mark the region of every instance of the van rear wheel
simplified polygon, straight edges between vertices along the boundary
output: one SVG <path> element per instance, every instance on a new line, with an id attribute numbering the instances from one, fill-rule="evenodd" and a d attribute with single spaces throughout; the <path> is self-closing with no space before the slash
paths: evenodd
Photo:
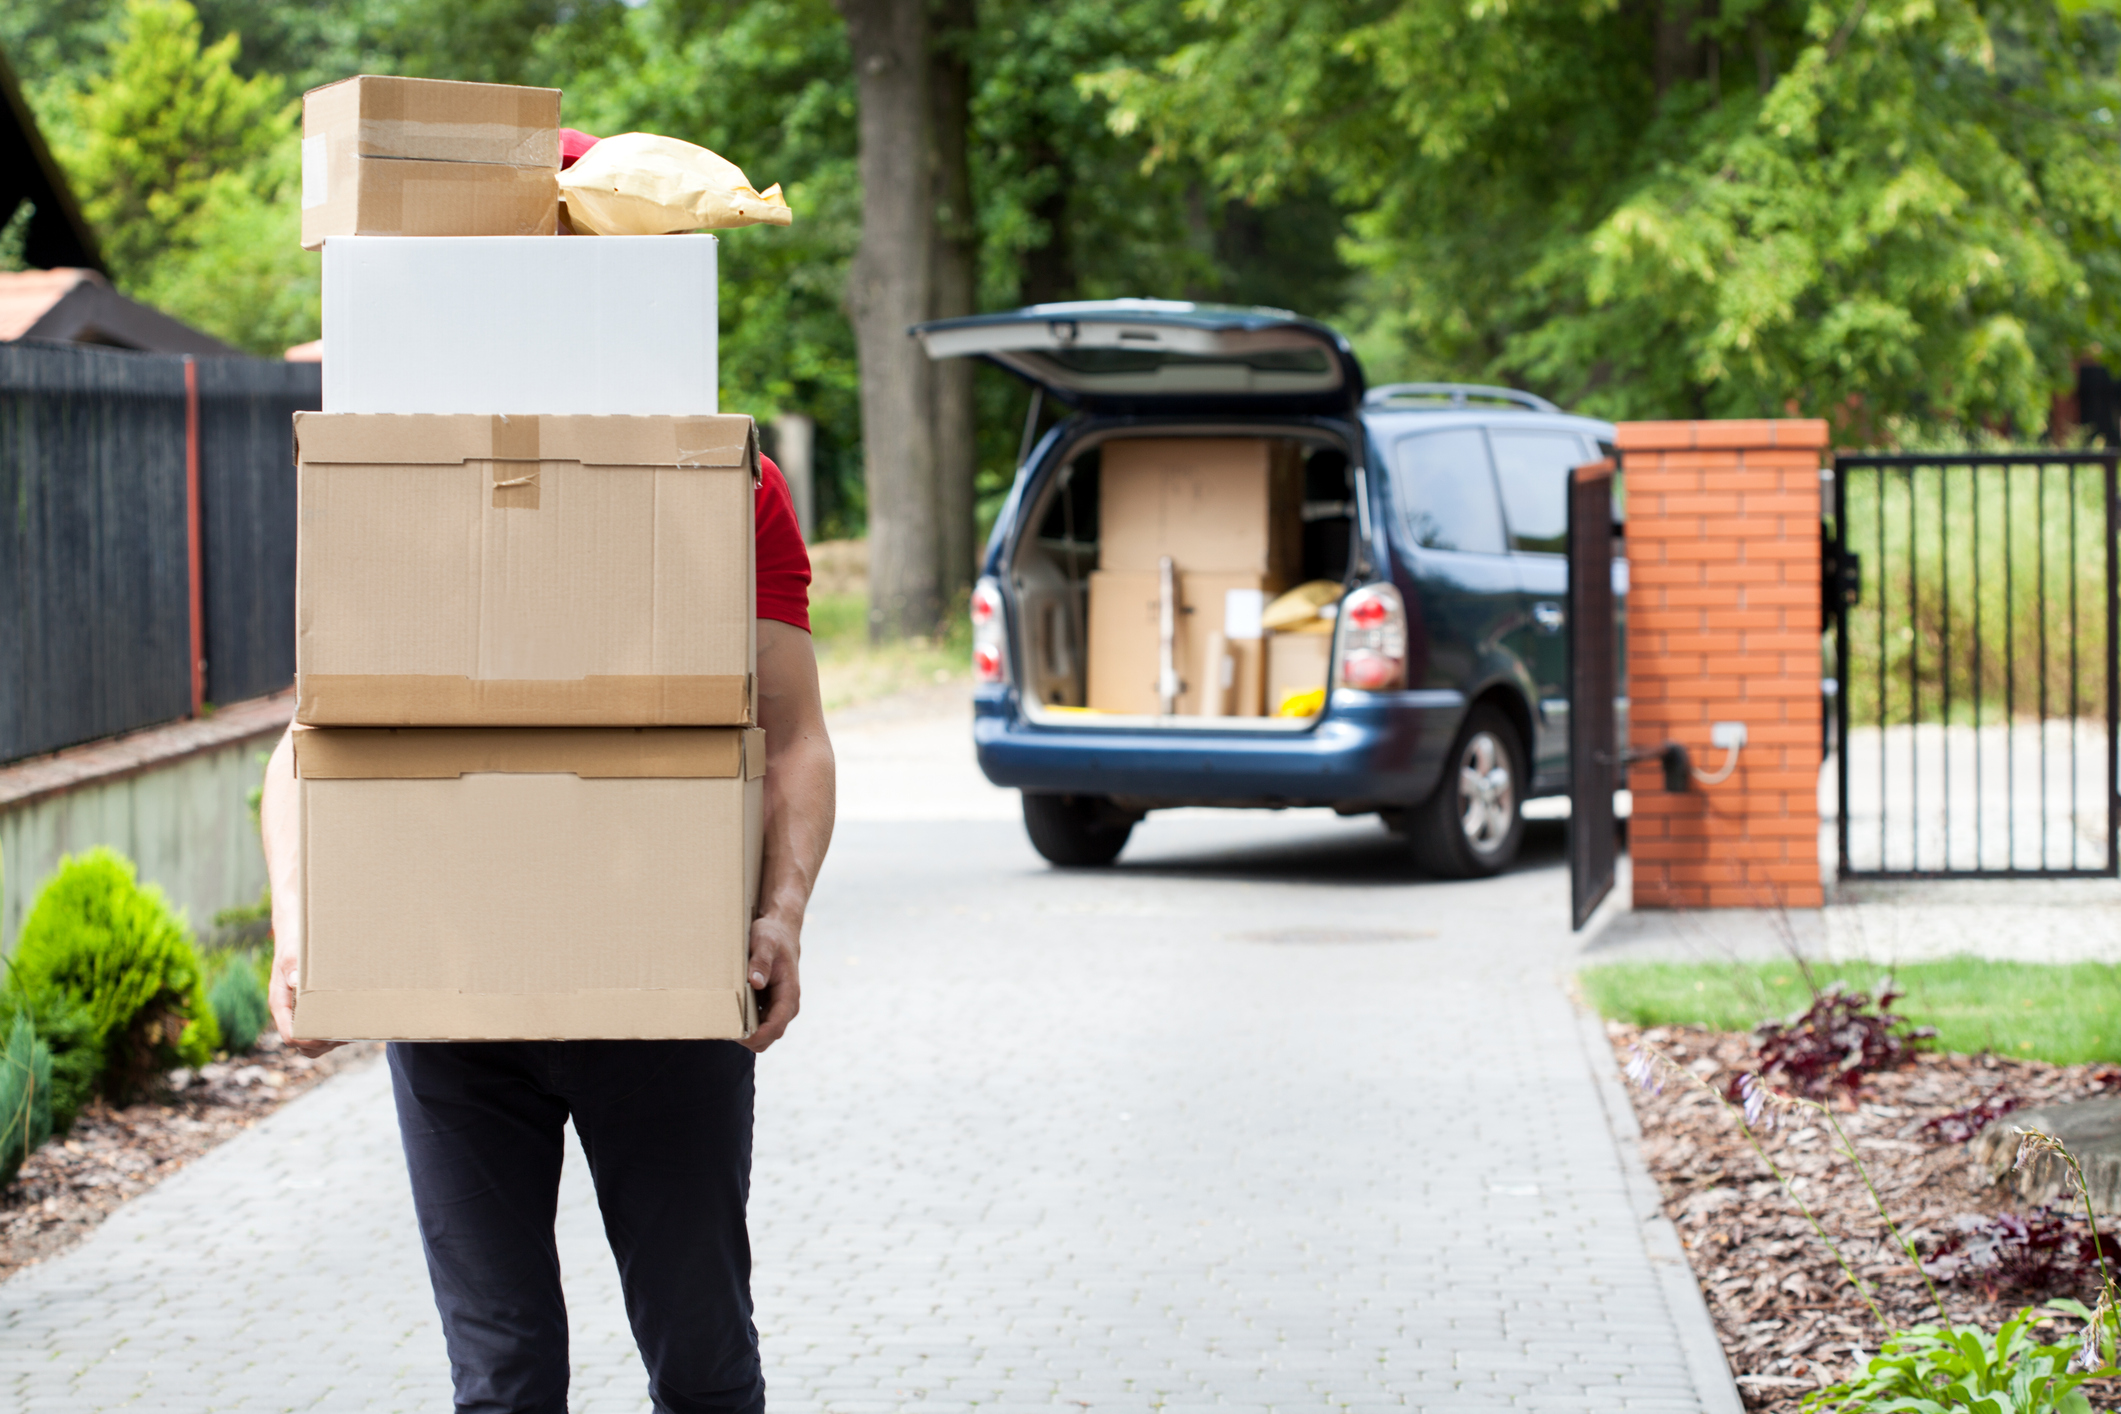
<path id="1" fill-rule="evenodd" d="M 1104 866 L 1114 861 L 1126 845 L 1136 820 L 1103 797 L 1032 793 L 1022 793 L 1022 810 L 1027 833 L 1036 851 L 1051 864 L 1066 868 Z"/>
<path id="2" fill-rule="evenodd" d="M 1443 777 L 1429 799 L 1417 808 L 1409 825 L 1410 844 L 1417 863 L 1430 874 L 1450 878 L 1491 877 L 1513 862 L 1524 834 L 1521 807 L 1525 777 L 1524 751 L 1514 728 L 1500 711 L 1483 703 L 1471 710 L 1447 757 Z"/>

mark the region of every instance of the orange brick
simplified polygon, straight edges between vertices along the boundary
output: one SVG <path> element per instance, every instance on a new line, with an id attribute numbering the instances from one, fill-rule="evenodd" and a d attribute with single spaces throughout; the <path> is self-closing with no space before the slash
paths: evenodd
<path id="1" fill-rule="evenodd" d="M 1772 677 L 1747 679 L 1747 697 L 1763 699 L 1788 698 L 1803 698 L 1818 699 L 1821 690 L 1819 676 L 1815 668 L 1811 674 L 1801 677 Z"/>
<path id="2" fill-rule="evenodd" d="M 1616 425 L 1614 445 L 1624 453 L 1693 447 L 1693 424 L 1688 422 L 1624 422 Z"/>
<path id="3" fill-rule="evenodd" d="M 1704 568 L 1696 563 L 1645 562 L 1639 557 L 1631 556 L 1629 563 L 1629 598 L 1632 605 L 1637 596 L 1636 591 L 1643 588 L 1675 584 L 1697 584 L 1703 582 Z"/>
<path id="4" fill-rule="evenodd" d="M 1820 508 L 1820 500 L 1817 494 L 1807 495 L 1800 490 L 1764 489 L 1742 493 L 1740 511 L 1749 516 L 1808 517 L 1812 523 L 1815 535 Z"/>
<path id="5" fill-rule="evenodd" d="M 1799 449 L 1747 448 L 1744 453 L 1745 467 L 1755 470 L 1768 469 L 1807 474 L 1812 485 L 1817 485 L 1817 474 L 1825 461 L 1818 453 Z"/>
<path id="6" fill-rule="evenodd" d="M 1784 670 L 1783 655 L 1746 653 L 1706 655 L 1702 665 L 1704 673 L 1715 676 L 1748 677 L 1766 675 L 1778 675 Z"/>
<path id="7" fill-rule="evenodd" d="M 1627 537 L 1630 547 L 1646 546 L 1659 542 L 1701 538 L 1700 517 L 1648 517 L 1630 523 Z"/>
<path id="8" fill-rule="evenodd" d="M 1707 516 L 1737 516 L 1741 509 L 1739 493 L 1716 490 L 1705 490 L 1695 494 L 1671 494 L 1662 498 L 1661 514 L 1666 517 L 1686 515 Z M 1631 519 L 1634 506 L 1630 503 Z"/>
<path id="9" fill-rule="evenodd" d="M 1672 700 L 1704 699 L 1734 696 L 1741 690 L 1741 680 L 1735 677 L 1719 678 L 1699 676 L 1667 680 L 1666 695 Z"/>
<path id="10" fill-rule="evenodd" d="M 1774 422 L 1775 444 L 1780 447 L 1826 448 L 1830 441 L 1829 424 L 1823 419 L 1779 419 Z"/>
<path id="11" fill-rule="evenodd" d="M 1787 539 L 1779 538 L 1757 538 L 1746 543 L 1750 558 L 1790 561 L 1810 561 L 1815 564 L 1819 561 L 1819 548 L 1816 539 Z"/>
<path id="12" fill-rule="evenodd" d="M 1776 609 L 1737 609 L 1711 608 L 1703 616 L 1704 626 L 1709 629 L 1749 630 L 1754 629 L 1778 630 L 1783 627 L 1782 614 Z"/>
<path id="13" fill-rule="evenodd" d="M 1666 551 L 1667 560 L 1672 562 L 1693 561 L 1731 561 L 1739 559 L 1742 542 L 1734 539 L 1697 538 L 1690 540 L 1675 540 L 1667 544 Z"/>
<path id="14" fill-rule="evenodd" d="M 1786 577 L 1781 565 L 1774 563 L 1760 563 L 1748 560 L 1721 564 L 1709 564 L 1704 567 L 1704 578 L 1708 583 L 1757 584 L 1781 584 Z"/>
<path id="15" fill-rule="evenodd" d="M 1645 457 L 1631 459 L 1626 471 L 1626 488 L 1631 510 L 1635 507 L 1639 496 L 1649 493 L 1685 493 L 1700 490 L 1703 478 L 1699 471 L 1691 468 L 1673 468 L 1659 464 L 1662 459 Z"/>
<path id="16" fill-rule="evenodd" d="M 1748 604 L 1754 606 L 1779 605 L 1801 608 L 1808 607 L 1816 611 L 1821 596 L 1819 582 L 1815 579 L 1807 581 L 1790 579 L 1785 575 L 1781 583 L 1749 588 L 1746 596 Z"/>
<path id="17" fill-rule="evenodd" d="M 1817 633 L 1786 629 L 1778 631 L 1750 631 L 1743 636 L 1746 649 L 1755 651 L 1810 654 L 1816 662 L 1820 649 L 1820 637 Z"/>
<path id="18" fill-rule="evenodd" d="M 1665 467 L 1691 467 L 1700 469 L 1712 478 L 1740 468 L 1742 454 L 1734 450 L 1707 450 L 1699 448 L 1669 450 L 1662 455 Z"/>
<path id="19" fill-rule="evenodd" d="M 1774 423 L 1768 420 L 1728 420 L 1694 422 L 1694 439 L 1692 445 L 1698 448 L 1733 448 L 1747 450 L 1770 448 L 1775 445 Z"/>

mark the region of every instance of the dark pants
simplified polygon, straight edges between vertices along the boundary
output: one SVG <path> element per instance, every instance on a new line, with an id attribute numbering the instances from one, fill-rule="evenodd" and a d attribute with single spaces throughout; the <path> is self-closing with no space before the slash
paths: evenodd
<path id="1" fill-rule="evenodd" d="M 450 1356 L 459 1414 L 565 1414 L 569 1374 L 568 1331 L 554 1231 L 566 1119 L 572 1117 L 592 1171 L 607 1236 L 617 1261 L 630 1323 L 649 1375 L 649 1393 L 658 1414 L 763 1413 L 765 1400 L 749 1286 L 750 1256 L 745 1219 L 752 1137 L 754 1055 L 732 1041 L 610 1042 L 393 1043 L 388 1055 L 422 1240 Z"/>

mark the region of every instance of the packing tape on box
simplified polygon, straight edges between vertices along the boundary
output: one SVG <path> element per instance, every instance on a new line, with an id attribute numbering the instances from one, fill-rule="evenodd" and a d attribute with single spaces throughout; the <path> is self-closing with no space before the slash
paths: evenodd
<path id="1" fill-rule="evenodd" d="M 584 779 L 751 779 L 750 758 L 764 754 L 752 749 L 748 732 L 724 728 L 444 728 L 303 728 L 294 733 L 295 774 L 302 780 L 453 779 L 469 774 L 569 774 Z"/>
<path id="2" fill-rule="evenodd" d="M 606 1039 L 738 1039 L 752 1033 L 757 1023 L 755 999 L 748 986 L 728 989 L 571 991 L 526 994 L 454 992 L 300 990 L 295 1002 L 295 1034 L 298 1039 L 458 1040 L 530 1040 L 591 1035 Z"/>
<path id="3" fill-rule="evenodd" d="M 753 685 L 749 674 L 597 676 L 568 680 L 481 679 L 450 675 L 309 673 L 298 676 L 295 720 L 307 726 L 374 727 L 690 727 L 751 725 L 753 713 Z"/>

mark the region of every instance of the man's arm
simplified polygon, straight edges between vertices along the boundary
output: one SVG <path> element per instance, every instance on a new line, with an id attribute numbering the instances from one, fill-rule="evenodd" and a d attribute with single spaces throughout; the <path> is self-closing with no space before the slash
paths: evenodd
<path id="1" fill-rule="evenodd" d="M 800 937 L 805 910 L 831 839 L 835 816 L 835 760 L 825 725 L 811 636 L 799 628 L 772 619 L 758 621 L 759 724 L 766 733 L 764 852 L 758 916 L 751 926 L 750 985 L 761 994 L 761 1022 L 743 1045 L 762 1053 L 784 1033 L 800 1008 Z"/>
<path id="2" fill-rule="evenodd" d="M 274 956 L 268 987 L 268 1004 L 280 1036 L 302 1054 L 320 1056 L 341 1043 L 325 1041 L 293 1041 L 293 1011 L 301 938 L 301 900 L 299 806 L 290 727 L 269 759 L 261 795 L 260 820 L 271 894 Z"/>

